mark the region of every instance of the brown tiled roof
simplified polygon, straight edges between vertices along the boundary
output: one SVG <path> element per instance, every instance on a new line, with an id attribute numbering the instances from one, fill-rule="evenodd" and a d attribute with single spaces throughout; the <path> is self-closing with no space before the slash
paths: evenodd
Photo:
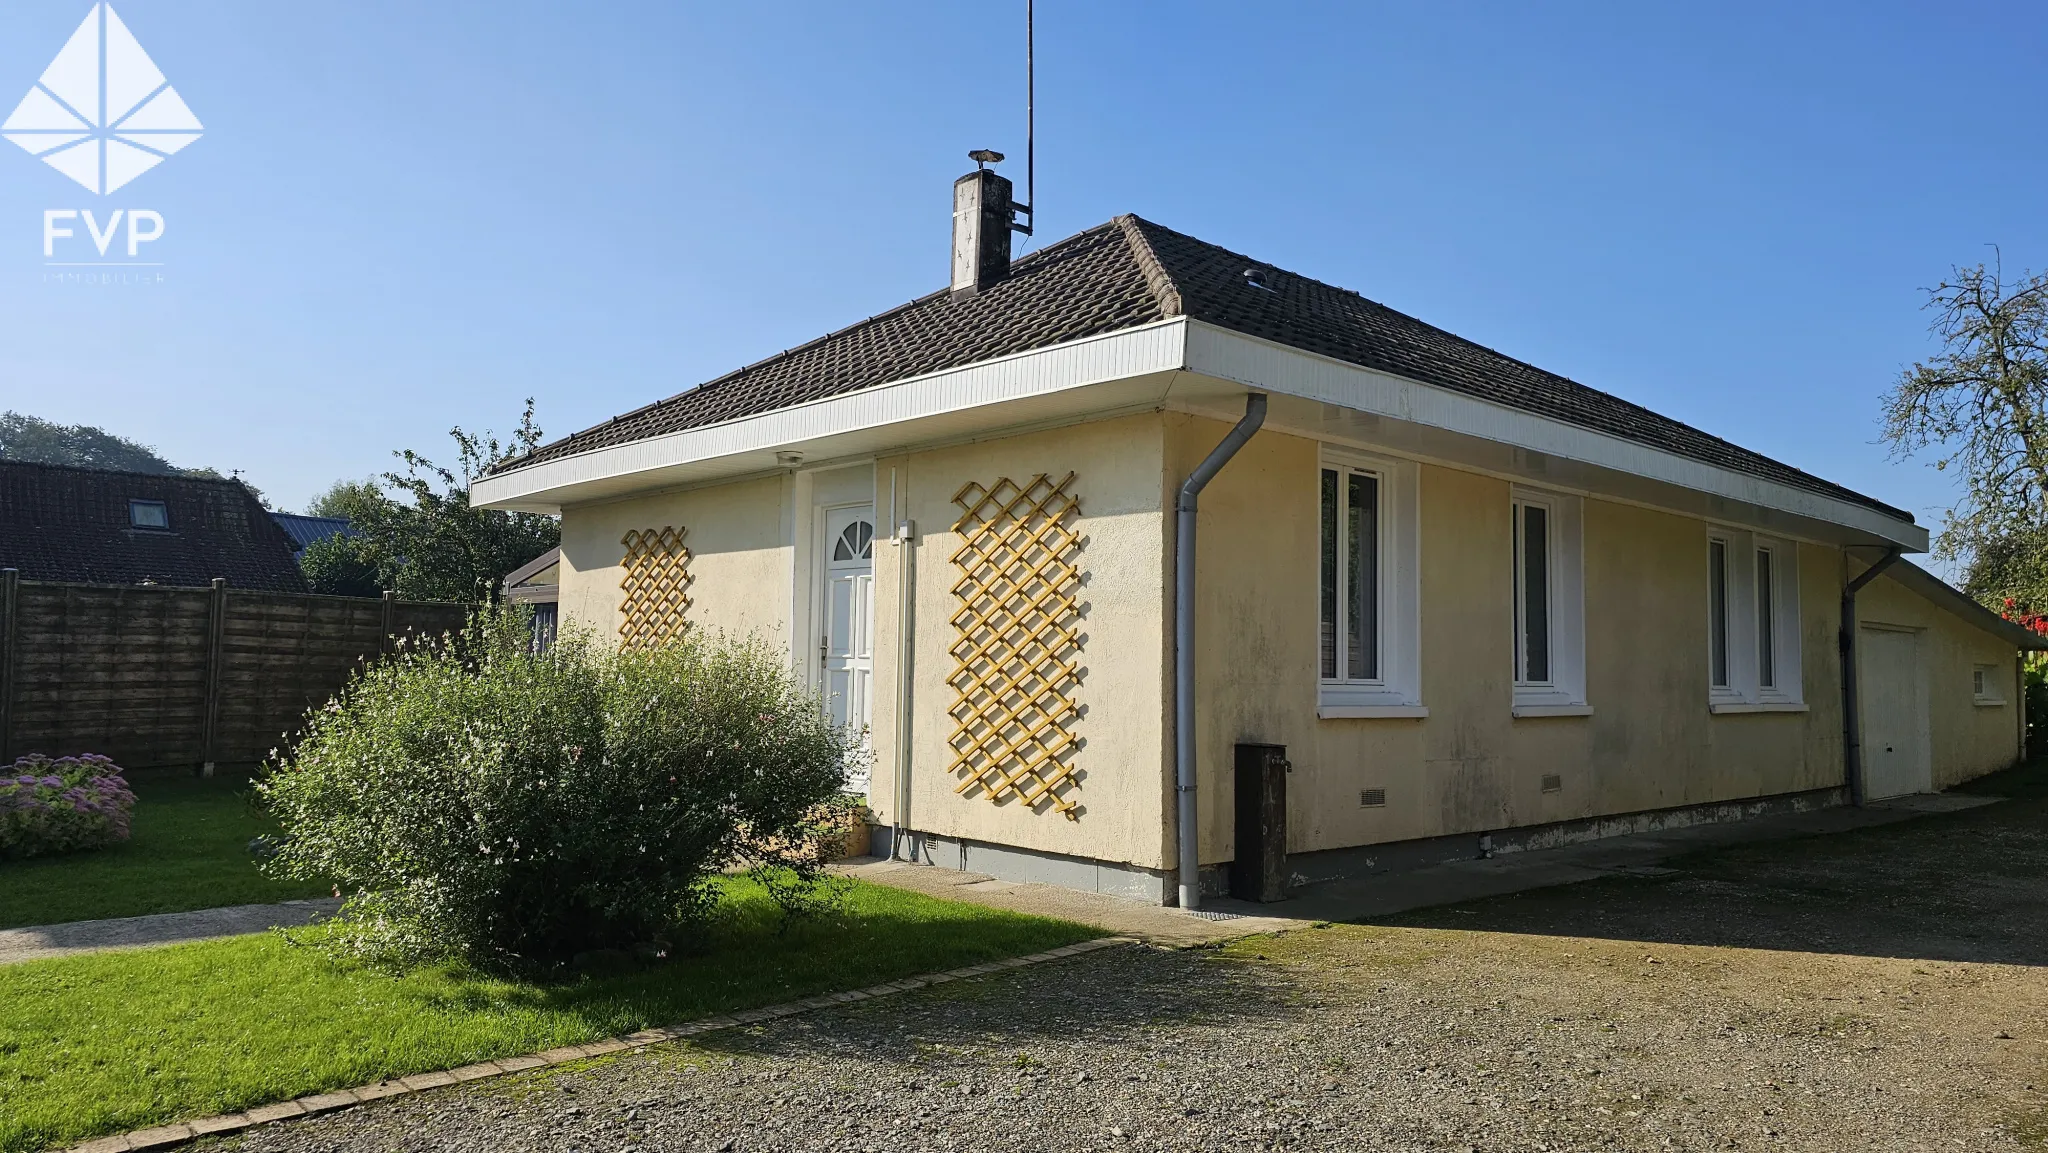
<path id="1" fill-rule="evenodd" d="M 0 460 L 0 568 L 17 568 L 24 579 L 105 584 L 139 584 L 146 580 L 169 586 L 205 587 L 214 577 L 225 577 L 233 588 L 304 593 L 305 585 L 288 537 L 244 485 L 229 479 L 123 472 Z M 131 527 L 130 500 L 161 501 L 166 507 L 170 528 L 161 530 Z"/>
<path id="2" fill-rule="evenodd" d="M 1871 508 L 1909 522 L 1912 515 L 1641 407 L 1481 346 L 1343 289 L 1288 272 L 1133 216 L 1123 216 L 1016 261 L 1010 277 L 976 296 L 956 298 L 943 290 L 539 449 L 500 467 L 501 471 L 658 435 L 755 415 L 902 379 L 1183 315 L 1225 328 L 1563 421 L 1686 457 Z"/>

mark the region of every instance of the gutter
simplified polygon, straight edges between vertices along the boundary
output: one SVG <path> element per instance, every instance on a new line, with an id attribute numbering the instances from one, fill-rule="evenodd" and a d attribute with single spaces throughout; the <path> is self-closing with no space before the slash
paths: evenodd
<path id="1" fill-rule="evenodd" d="M 1199 908 L 1199 844 L 1195 712 L 1195 620 L 1197 504 L 1200 493 L 1264 423 L 1269 398 L 1261 392 L 1247 396 L 1245 415 L 1184 481 L 1176 502 L 1174 662 L 1178 869 L 1178 902 L 1183 911 Z"/>
<path id="2" fill-rule="evenodd" d="M 1885 555 L 1847 583 L 1841 595 L 1838 646 L 1841 661 L 1844 737 L 1844 774 L 1852 805 L 1863 806 L 1866 789 L 1862 764 L 1856 668 L 1856 598 L 1860 590 L 1900 559 L 1902 550 L 1895 546 L 1888 549 Z"/>

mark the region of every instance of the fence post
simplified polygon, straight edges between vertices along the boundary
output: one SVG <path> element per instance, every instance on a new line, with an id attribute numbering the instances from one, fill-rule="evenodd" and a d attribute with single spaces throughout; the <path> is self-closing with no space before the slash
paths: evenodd
<path id="1" fill-rule="evenodd" d="M 13 722 L 14 677 L 18 633 L 19 601 L 18 597 L 19 571 L 13 568 L 0 569 L 0 764 L 12 762 L 11 738 Z"/>
<path id="2" fill-rule="evenodd" d="M 388 656 L 394 650 L 396 621 L 396 606 L 395 591 L 387 589 L 382 592 L 381 619 L 382 634 L 380 644 L 380 654 Z"/>
<path id="3" fill-rule="evenodd" d="M 206 681 L 205 690 L 201 777 L 214 776 L 217 750 L 221 682 L 224 662 L 223 656 L 227 595 L 227 580 L 216 576 L 211 582 L 211 597 L 208 621 Z"/>

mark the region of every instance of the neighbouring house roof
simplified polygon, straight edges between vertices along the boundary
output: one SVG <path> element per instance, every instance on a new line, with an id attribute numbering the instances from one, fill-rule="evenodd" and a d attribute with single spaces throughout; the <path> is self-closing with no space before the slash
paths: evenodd
<path id="1" fill-rule="evenodd" d="M 1901 558 L 1883 572 L 1886 577 L 1978 628 L 2008 641 L 2020 650 L 2048 651 L 2048 638 L 2017 622 L 2004 617 L 1922 568 Z"/>
<path id="2" fill-rule="evenodd" d="M 361 534 L 351 528 L 347 518 L 315 516 L 274 511 L 269 514 L 290 539 L 295 553 L 315 542 L 337 536 L 353 537 Z"/>
<path id="3" fill-rule="evenodd" d="M 233 588 L 304 593 L 305 584 L 289 538 L 246 487 L 235 480 L 111 471 L 0 460 L 0 568 L 16 568 L 24 579 L 105 584 L 142 584 L 201 587 L 224 576 Z M 161 506 L 162 528 L 137 526 L 133 502 Z M 140 519 L 156 520 L 158 509 L 144 508 Z"/>
<path id="4" fill-rule="evenodd" d="M 796 406 L 887 383 L 1182 316 L 1230 330 L 1562 421 L 1720 467 L 1860 505 L 1911 524 L 1911 514 L 1634 404 L 1484 347 L 1344 289 L 1304 277 L 1127 214 L 1017 260 L 1007 278 L 972 296 L 943 290 L 539 448 L 492 470 L 501 473 L 564 457 Z"/>
<path id="5" fill-rule="evenodd" d="M 517 603 L 534 602 L 553 602 L 558 599 L 559 567 L 562 551 L 558 545 L 509 573 L 503 578 L 502 587 L 507 599 Z"/>

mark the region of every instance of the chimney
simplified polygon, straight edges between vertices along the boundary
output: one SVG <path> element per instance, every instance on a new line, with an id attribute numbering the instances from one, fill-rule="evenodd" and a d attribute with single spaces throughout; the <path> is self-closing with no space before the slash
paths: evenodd
<path id="1" fill-rule="evenodd" d="M 954 186 L 952 266 L 952 291 L 955 296 L 972 295 L 1006 278 L 1009 273 L 1013 214 L 1011 182 L 985 166 L 1003 159 L 1000 153 L 978 149 L 968 155 L 978 163 L 978 169 L 957 179 Z"/>

